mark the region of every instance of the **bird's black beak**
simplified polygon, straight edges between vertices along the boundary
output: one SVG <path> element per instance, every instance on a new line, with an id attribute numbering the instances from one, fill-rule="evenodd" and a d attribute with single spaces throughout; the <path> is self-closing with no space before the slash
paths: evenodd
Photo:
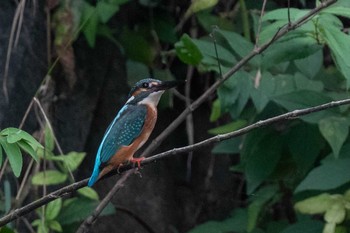
<path id="1" fill-rule="evenodd" d="M 179 83 L 178 81 L 162 81 L 162 82 L 155 86 L 154 88 L 156 91 L 165 90 L 175 87 L 180 84 Z"/>

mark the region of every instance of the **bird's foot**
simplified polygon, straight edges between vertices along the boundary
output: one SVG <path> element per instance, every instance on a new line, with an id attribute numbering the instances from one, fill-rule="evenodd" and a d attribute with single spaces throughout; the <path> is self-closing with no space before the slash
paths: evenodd
<path id="1" fill-rule="evenodd" d="M 120 174 L 120 168 L 123 167 L 123 164 L 119 164 L 117 167 L 117 173 Z"/>
<path id="2" fill-rule="evenodd" d="M 146 157 L 142 157 L 138 158 L 131 158 L 130 161 L 131 162 L 134 164 L 134 167 L 136 163 L 137 164 L 139 169 L 141 168 L 141 163 L 145 158 Z"/>

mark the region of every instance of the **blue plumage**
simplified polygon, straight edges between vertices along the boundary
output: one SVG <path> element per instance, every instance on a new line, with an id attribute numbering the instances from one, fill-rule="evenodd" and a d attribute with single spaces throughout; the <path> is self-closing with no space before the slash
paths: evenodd
<path id="1" fill-rule="evenodd" d="M 106 131 L 98 150 L 95 162 L 94 170 L 92 175 L 89 180 L 88 186 L 92 186 L 97 180 L 99 176 L 101 164 L 108 162 L 111 158 L 118 150 L 122 146 L 128 146 L 139 136 L 141 132 L 146 118 L 147 110 L 147 106 L 125 105 L 119 112 L 115 118 Z"/>
<path id="2" fill-rule="evenodd" d="M 178 82 L 172 81 L 162 81 L 154 79 L 144 79 L 136 83 L 136 84 L 131 90 L 127 101 L 124 107 L 119 112 L 113 121 L 107 129 L 105 133 L 96 155 L 94 170 L 88 182 L 88 186 L 92 186 L 97 180 L 122 164 L 128 161 L 137 163 L 140 168 L 140 162 L 143 158 L 136 159 L 133 157 L 136 151 L 143 145 L 150 135 L 155 125 L 157 118 L 157 110 L 156 108 L 161 96 L 164 92 L 166 90 L 176 86 Z"/>

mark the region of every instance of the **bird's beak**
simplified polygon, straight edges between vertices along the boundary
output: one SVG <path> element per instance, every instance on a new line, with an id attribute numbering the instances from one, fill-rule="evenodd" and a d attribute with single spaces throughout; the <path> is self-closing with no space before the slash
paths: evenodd
<path id="1" fill-rule="evenodd" d="M 162 82 L 155 86 L 154 87 L 155 90 L 157 91 L 166 90 L 177 86 L 180 83 L 177 81 L 162 81 Z"/>

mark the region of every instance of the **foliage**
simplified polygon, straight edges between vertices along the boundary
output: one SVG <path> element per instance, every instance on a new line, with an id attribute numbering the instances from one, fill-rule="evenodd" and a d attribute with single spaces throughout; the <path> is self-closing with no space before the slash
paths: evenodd
<path id="1" fill-rule="evenodd" d="M 96 207 L 99 201 L 99 197 L 96 191 L 89 187 L 85 187 L 77 191 L 78 197 L 62 200 L 63 199 L 58 199 L 48 204 L 37 212 L 39 218 L 32 221 L 32 226 L 37 227 L 37 232 L 46 232 L 50 231 L 57 232 L 62 232 L 64 228 L 61 226 L 72 224 L 81 221 L 89 215 Z M 55 169 L 49 170 L 44 170 L 33 175 L 31 182 L 34 185 L 43 186 L 64 184 L 70 178 L 72 173 L 77 169 L 85 157 L 85 153 L 74 152 L 70 152 L 66 155 L 54 155 L 55 144 L 53 132 L 47 124 L 45 130 L 45 148 L 39 151 L 39 159 L 55 164 Z M 101 214 L 106 215 L 114 213 L 112 206 L 110 206 Z M 67 214 L 71 214 L 68 218 Z"/>
<path id="2" fill-rule="evenodd" d="M 304 232 L 305 226 L 312 232 L 319 232 L 323 227 L 323 232 L 337 232 L 349 222 L 346 216 L 349 205 L 346 195 L 339 194 L 344 187 L 349 187 L 350 181 L 348 149 L 349 113 L 348 107 L 340 107 L 309 115 L 296 120 L 271 127 L 258 129 L 242 138 L 220 143 L 214 148 L 213 153 L 225 153 L 240 154 L 240 164 L 231 168 L 234 172 L 242 172 L 246 179 L 246 193 L 252 196 L 246 209 L 248 214 L 244 229 L 226 229 L 227 224 L 234 223 L 233 219 L 229 218 L 222 222 L 208 222 L 198 226 L 189 232 L 221 232 L 226 232 L 232 230 L 236 232 L 275 232 L 268 227 L 270 223 L 268 210 L 273 211 L 274 206 L 284 201 L 283 196 L 288 192 L 293 192 L 292 201 L 308 198 L 296 203 L 295 207 L 298 212 L 305 214 L 324 214 L 325 226 L 319 221 L 301 219 L 293 225 L 281 227 L 281 232 Z M 350 86 L 350 64 L 349 49 L 350 37 L 342 31 L 344 27 L 343 23 L 337 16 L 350 17 L 347 12 L 350 6 L 343 0 L 314 17 L 307 23 L 271 45 L 269 49 L 249 61 L 247 65 L 224 83 L 219 89 L 212 108 L 210 121 L 221 121 L 229 116 L 232 120 L 208 132 L 214 134 L 226 133 L 243 127 L 247 124 L 271 117 L 285 112 L 318 105 L 347 96 L 347 90 Z M 212 34 L 215 39 L 218 59 L 215 55 L 214 40 L 207 37 L 189 39 L 186 34 L 175 45 L 177 55 L 180 60 L 190 65 L 195 65 L 201 73 L 212 71 L 219 73 L 218 60 L 224 73 L 240 59 L 252 51 L 257 46 L 270 40 L 281 26 L 288 24 L 287 7 L 268 11 L 262 19 L 262 28 L 260 33 L 253 27 L 255 35 L 259 34 L 259 40 L 257 45 L 233 30 L 215 29 Z M 290 8 L 290 19 L 294 21 L 303 16 L 308 10 Z M 333 63 L 324 65 L 326 54 L 324 48 L 329 48 Z M 335 194 L 324 194 L 325 190 Z M 251 17 L 258 17 L 252 13 Z"/>
<path id="3" fill-rule="evenodd" d="M 61 185 L 66 183 L 70 179 L 72 174 L 79 166 L 85 157 L 85 153 L 71 152 L 65 155 L 54 155 L 55 145 L 54 135 L 48 123 L 44 130 L 44 147 L 33 137 L 25 131 L 15 128 L 9 128 L 5 129 L 0 132 L 0 152 L 1 158 L 6 154 L 14 174 L 17 178 L 21 173 L 23 166 L 22 151 L 28 154 L 39 164 L 45 161 L 45 163 L 52 163 L 52 169 L 45 169 L 34 174 L 31 179 L 31 183 L 36 187 L 38 186 Z M 83 220 L 95 209 L 99 202 L 99 196 L 91 187 L 85 187 L 77 191 L 77 197 L 64 200 L 60 198 L 47 204 L 46 206 L 36 211 L 37 219 L 33 220 L 31 225 L 36 228 L 38 233 L 53 232 L 62 232 L 67 226 Z M 6 180 L 4 183 L 5 208 L 0 210 L 6 213 L 11 209 L 12 198 L 10 183 Z M 111 204 L 102 212 L 102 215 L 109 215 L 116 212 Z M 0 232 L 14 232 L 9 228 L 2 228 Z M 70 216 L 66 216 L 69 211 Z"/>
<path id="4" fill-rule="evenodd" d="M 39 142 L 29 134 L 22 130 L 15 128 L 7 128 L 0 131 L 0 168 L 3 162 L 3 149 L 7 156 L 13 172 L 16 177 L 20 177 L 23 165 L 22 151 L 28 153 L 34 160 L 38 161 L 37 150 L 43 148 Z"/>

